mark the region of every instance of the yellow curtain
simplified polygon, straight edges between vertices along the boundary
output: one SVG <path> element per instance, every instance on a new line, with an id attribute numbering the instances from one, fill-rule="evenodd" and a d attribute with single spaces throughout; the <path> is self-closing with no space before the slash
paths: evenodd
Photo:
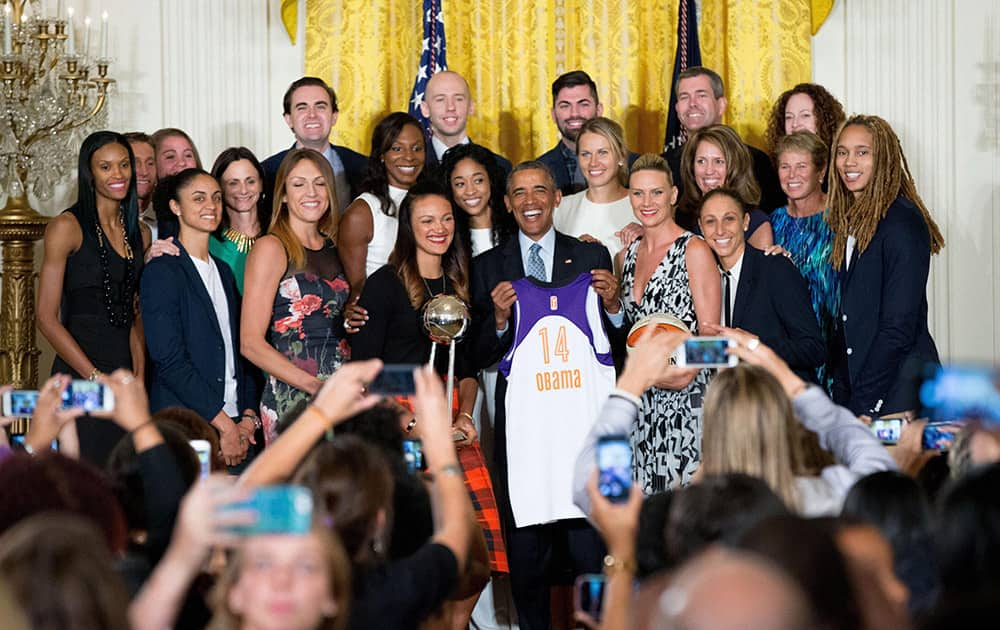
<path id="1" fill-rule="evenodd" d="M 641 152 L 661 152 L 676 42 L 677 0 L 656 3 L 645 0 L 443 0 L 449 68 L 463 74 L 469 81 L 477 111 L 469 120 L 469 136 L 516 162 L 542 154 L 558 141 L 558 132 L 550 117 L 552 80 L 564 71 L 578 68 L 586 70 L 597 83 L 605 115 L 622 123 L 630 149 Z M 333 134 L 336 141 L 368 154 L 371 132 L 377 120 L 390 111 L 406 110 L 420 52 L 422 0 L 308 0 L 306 12 L 306 72 L 329 80 L 339 95 L 341 114 Z M 811 4 L 823 0 L 702 0 L 699 27 L 704 63 L 724 76 L 729 104 L 726 120 L 751 143 L 760 145 L 771 103 L 785 89 L 810 77 Z"/>

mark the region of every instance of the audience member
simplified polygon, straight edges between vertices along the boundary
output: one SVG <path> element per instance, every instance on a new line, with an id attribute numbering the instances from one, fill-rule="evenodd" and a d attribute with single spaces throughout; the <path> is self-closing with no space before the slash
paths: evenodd
<path id="1" fill-rule="evenodd" d="M 831 146 L 834 136 L 846 117 L 841 103 L 821 85 L 813 83 L 800 83 L 780 95 L 773 108 L 769 117 L 766 134 L 767 144 L 776 159 L 778 155 L 778 145 L 783 137 L 802 131 L 808 131 L 817 135 L 825 146 Z"/>
<path id="2" fill-rule="evenodd" d="M 584 123 L 579 132 L 576 144 L 577 157 L 587 186 L 585 190 L 563 197 L 553 216 L 555 228 L 562 233 L 592 242 L 598 242 L 607 247 L 613 259 L 623 247 L 623 239 L 619 237 L 621 230 L 633 220 L 633 213 L 627 188 L 629 168 L 626 164 L 628 155 L 621 126 L 608 118 L 596 117 Z"/>
<path id="3" fill-rule="evenodd" d="M 909 368 L 921 368 L 927 363 L 938 362 L 938 352 L 928 329 L 926 288 L 931 256 L 944 246 L 943 236 L 917 192 L 899 140 L 887 122 L 876 116 L 853 116 L 840 130 L 834 142 L 835 163 L 832 167 L 828 217 L 834 236 L 831 258 L 834 269 L 841 272 L 841 310 L 835 351 L 831 357 L 834 401 L 849 408 L 854 414 L 881 415 L 917 409 L 916 391 L 908 377 Z"/>
<path id="4" fill-rule="evenodd" d="M 284 120 L 294 135 L 295 141 L 291 147 L 267 158 L 261 165 L 264 172 L 263 193 L 267 196 L 274 196 L 278 169 L 291 149 L 312 149 L 325 157 L 333 173 L 333 186 L 337 192 L 337 199 L 333 204 L 337 216 L 344 211 L 347 205 L 360 191 L 360 183 L 368 162 L 364 156 L 346 147 L 332 144 L 330 140 L 331 131 L 339 116 L 338 100 L 335 91 L 319 77 L 305 76 L 291 82 L 283 97 L 283 110 Z M 267 229 L 266 223 L 262 228 Z"/>
<path id="5" fill-rule="evenodd" d="M 659 313 L 667 313 L 679 319 L 695 335 L 706 325 L 719 323 L 721 293 L 713 254 L 703 240 L 675 223 L 676 189 L 665 161 L 658 156 L 646 154 L 633 163 L 629 180 L 629 198 L 634 216 L 644 228 L 644 235 L 621 253 L 622 294 L 626 323 L 632 326 L 644 317 Z M 643 393 L 643 412 L 631 431 L 634 470 L 637 482 L 646 494 L 689 484 L 701 461 L 701 404 L 710 376 L 708 370 L 678 370 L 669 379 L 658 383 Z"/>
<path id="6" fill-rule="evenodd" d="M 253 307 L 242 309 L 240 348 L 243 355 L 267 375 L 260 405 L 265 442 L 269 443 L 277 436 L 277 424 L 297 402 L 317 393 L 323 380 L 336 371 L 350 356 L 344 330 L 343 310 L 350 290 L 337 248 L 336 191 L 330 166 L 322 155 L 310 149 L 295 149 L 288 152 L 277 173 L 273 218 L 268 234 L 257 240 L 247 260 L 243 303 Z"/>
<path id="7" fill-rule="evenodd" d="M 142 253 L 150 242 L 149 231 L 139 222 L 133 151 L 124 136 L 110 131 L 99 131 L 88 136 L 81 145 L 78 168 L 78 195 L 76 204 L 48 222 L 43 243 L 43 258 L 39 277 L 37 315 L 38 329 L 57 353 L 51 371 L 91 380 L 120 368 L 131 369 L 142 380 L 146 359 L 141 320 L 135 306 L 143 260 Z M 81 458 L 101 467 L 122 433 L 115 425 L 84 416 L 77 420 Z"/>
<path id="8" fill-rule="evenodd" d="M 759 209 L 760 190 L 751 170 L 750 155 L 736 133 L 731 128 L 720 125 L 702 128 L 691 135 L 685 144 L 680 163 L 680 175 L 683 185 L 683 190 L 678 207 L 677 220 L 681 226 L 700 235 L 699 210 L 705 195 L 712 190 L 722 187 L 735 191 L 744 204 L 751 208 L 749 225 L 744 227 L 746 240 L 759 249 L 765 249 L 773 245 L 773 232 L 767 215 Z"/>
<path id="9" fill-rule="evenodd" d="M 135 173 L 140 221 L 150 229 L 152 241 L 157 240 L 157 221 L 154 209 L 152 204 L 153 192 L 157 184 L 155 152 L 152 139 L 148 134 L 141 132 L 131 132 L 123 134 L 132 148 L 135 161 Z"/>
<path id="10" fill-rule="evenodd" d="M 806 381 L 816 381 L 816 371 L 826 360 L 826 348 L 812 308 L 807 285 L 792 263 L 785 256 L 768 256 L 743 240 L 751 217 L 737 192 L 725 188 L 716 188 L 703 198 L 699 212 L 702 231 L 709 247 L 718 258 L 722 289 L 721 320 L 725 326 L 743 329 L 774 349 L 778 356 Z M 718 327 L 713 324 L 702 327 L 709 334 L 718 334 Z"/>
<path id="11" fill-rule="evenodd" d="M 728 102 L 724 95 L 724 86 L 721 77 L 711 69 L 700 66 L 693 66 L 681 71 L 673 91 L 677 98 L 675 108 L 682 129 L 688 135 L 688 142 L 673 148 L 663 154 L 673 174 L 673 181 L 677 184 L 682 200 L 688 187 L 694 183 L 682 177 L 682 155 L 695 132 L 701 129 L 721 124 Z M 765 213 L 769 213 L 784 202 L 779 183 L 770 159 L 766 153 L 750 145 L 745 145 L 750 157 L 749 169 L 758 186 L 759 200 L 745 200 L 756 205 Z"/>
<path id="12" fill-rule="evenodd" d="M 986 425 L 978 421 L 970 421 L 957 434 L 948 453 L 947 459 L 950 466 L 950 474 L 953 479 L 959 479 L 973 471 L 993 463 L 1000 461 L 1000 428 Z"/>
<path id="13" fill-rule="evenodd" d="M 254 154 L 245 147 L 230 147 L 222 152 L 216 159 L 211 172 L 221 188 L 224 210 L 220 223 L 209 242 L 210 253 L 227 264 L 234 274 L 239 292 L 243 295 L 246 259 L 256 239 L 267 232 L 270 225 L 271 207 L 264 193 L 264 171 Z"/>

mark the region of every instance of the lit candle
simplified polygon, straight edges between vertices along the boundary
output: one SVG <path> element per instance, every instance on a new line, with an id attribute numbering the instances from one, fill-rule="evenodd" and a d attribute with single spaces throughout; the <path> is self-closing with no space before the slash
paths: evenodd
<path id="1" fill-rule="evenodd" d="M 66 10 L 68 15 L 66 28 L 67 40 L 67 54 L 74 57 L 76 53 L 75 42 L 74 8 L 70 7 Z"/>
<path id="2" fill-rule="evenodd" d="M 4 25 L 3 48 L 3 55 L 10 55 L 12 50 L 11 35 L 12 28 L 11 19 L 11 4 L 4 4 Z"/>
<path id="3" fill-rule="evenodd" d="M 84 50 L 83 55 L 88 56 L 89 54 L 90 36 L 91 24 L 91 20 L 89 16 L 86 16 L 84 22 L 85 27 L 84 40 Z"/>
<path id="4" fill-rule="evenodd" d="M 101 40 L 101 59 L 108 59 L 108 14 L 106 11 L 102 13 Z"/>

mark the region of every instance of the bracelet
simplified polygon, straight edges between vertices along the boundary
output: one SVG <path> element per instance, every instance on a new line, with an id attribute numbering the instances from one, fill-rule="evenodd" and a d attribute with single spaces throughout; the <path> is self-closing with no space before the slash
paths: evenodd
<path id="1" fill-rule="evenodd" d="M 99 379 L 103 374 L 99 369 L 93 368 L 89 374 L 87 378 L 90 381 L 95 381 Z"/>
<path id="2" fill-rule="evenodd" d="M 311 413 L 318 417 L 322 421 L 324 425 L 329 427 L 333 425 L 333 419 L 328 417 L 323 413 L 313 404 L 310 404 L 303 413 L 303 415 L 306 413 Z"/>
<path id="3" fill-rule="evenodd" d="M 456 463 L 451 463 L 440 467 L 437 471 L 436 475 L 447 476 L 463 476 L 464 472 L 460 465 Z"/>
<path id="4" fill-rule="evenodd" d="M 409 422 L 405 428 L 404 427 L 404 432 L 408 434 L 412 432 L 413 428 L 416 426 L 417 422 L 417 418 L 414 416 Z"/>
<path id="5" fill-rule="evenodd" d="M 253 421 L 254 430 L 258 430 L 262 428 L 262 422 L 260 418 L 257 414 L 249 413 L 244 413 L 240 415 L 241 420 L 247 417 Z"/>
<path id="6" fill-rule="evenodd" d="M 609 576 L 619 572 L 625 572 L 629 574 L 634 574 L 636 570 L 636 563 L 633 559 L 623 558 L 619 558 L 609 554 L 604 557 L 603 561 L 604 573 Z"/>
<path id="7" fill-rule="evenodd" d="M 141 429 L 149 425 L 153 425 L 154 421 L 151 419 L 149 419 L 129 431 L 130 434 L 134 434 Z"/>
<path id="8" fill-rule="evenodd" d="M 475 423 L 475 419 L 474 418 L 470 413 L 463 411 L 462 411 L 457 415 L 466 417 L 471 422 Z"/>

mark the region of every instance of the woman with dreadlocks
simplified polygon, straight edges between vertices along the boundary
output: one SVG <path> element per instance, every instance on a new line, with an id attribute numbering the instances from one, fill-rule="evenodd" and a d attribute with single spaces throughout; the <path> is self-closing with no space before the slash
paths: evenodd
<path id="1" fill-rule="evenodd" d="M 834 366 L 833 399 L 858 414 L 882 415 L 916 408 L 916 390 L 910 377 L 922 364 L 938 362 L 937 350 L 928 330 L 926 288 L 931 254 L 937 253 L 944 245 L 944 238 L 917 192 L 898 138 L 886 121 L 878 117 L 859 115 L 846 120 L 834 140 L 834 163 L 831 168 L 828 219 L 834 234 L 831 259 L 834 269 L 840 269 L 842 297 L 838 338 L 831 361 Z"/>

